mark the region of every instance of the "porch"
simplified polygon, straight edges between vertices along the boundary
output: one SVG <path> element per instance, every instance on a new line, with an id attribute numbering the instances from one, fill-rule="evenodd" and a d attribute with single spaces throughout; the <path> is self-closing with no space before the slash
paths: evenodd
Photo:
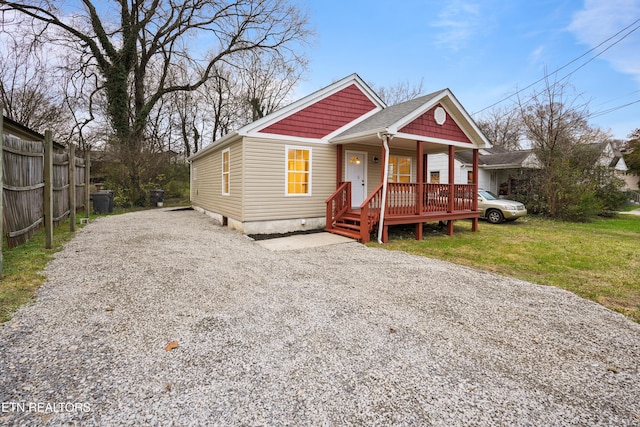
<path id="1" fill-rule="evenodd" d="M 415 224 L 415 238 L 421 240 L 423 236 L 423 224 L 429 222 L 447 221 L 447 234 L 453 235 L 453 219 L 471 219 L 473 223 L 472 231 L 477 231 L 479 214 L 477 207 L 477 184 L 453 184 L 405 183 L 389 182 L 387 186 L 386 203 L 382 225 L 382 242 L 388 242 L 388 229 L 389 225 Z M 379 230 L 383 203 L 383 186 L 381 182 L 358 208 L 351 208 L 351 181 L 340 183 L 337 190 L 326 200 L 326 231 L 357 239 L 364 243 L 369 242 L 372 231 Z"/>
<path id="2" fill-rule="evenodd" d="M 477 231 L 480 213 L 477 208 L 478 174 L 478 161 L 479 149 L 490 145 L 482 133 L 448 89 L 385 108 L 330 140 L 336 147 L 336 190 L 326 201 L 326 231 L 347 236 L 368 242 L 373 231 L 378 230 L 378 240 L 385 243 L 388 239 L 388 226 L 414 224 L 416 239 L 422 240 L 424 222 L 447 221 L 447 234 L 453 234 L 453 219 L 469 219 L 473 220 L 473 231 Z M 471 151 L 471 170 L 463 180 L 456 181 L 455 150 Z M 429 154 L 447 153 L 446 180 L 440 181 L 440 174 L 433 174 L 428 170 Z M 370 152 L 372 163 L 367 162 Z M 369 185 L 376 182 L 376 187 Z"/>

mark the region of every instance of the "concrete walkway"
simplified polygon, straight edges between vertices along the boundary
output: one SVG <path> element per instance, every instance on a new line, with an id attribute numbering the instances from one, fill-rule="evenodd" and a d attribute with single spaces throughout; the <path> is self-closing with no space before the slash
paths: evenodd
<path id="1" fill-rule="evenodd" d="M 285 251 L 334 245 L 346 243 L 353 243 L 355 240 L 346 237 L 333 234 L 326 232 L 321 233 L 301 234 L 278 238 L 257 241 L 257 244 L 271 251 Z"/>
<path id="2" fill-rule="evenodd" d="M 640 215 L 640 208 L 634 210 L 626 212 L 619 212 L 617 213 L 623 214 Z"/>

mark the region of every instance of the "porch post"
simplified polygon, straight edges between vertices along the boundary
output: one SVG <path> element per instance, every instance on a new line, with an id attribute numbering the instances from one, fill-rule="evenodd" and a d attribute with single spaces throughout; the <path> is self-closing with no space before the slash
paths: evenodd
<path id="1" fill-rule="evenodd" d="M 473 166 L 472 164 L 473 184 L 472 209 L 474 211 L 478 211 L 478 200 L 477 196 L 479 187 L 478 173 L 479 153 L 479 149 L 474 149 L 473 152 Z M 478 225 L 479 219 L 476 217 L 472 219 L 472 231 L 474 232 L 478 231 Z"/>
<path id="2" fill-rule="evenodd" d="M 419 215 L 422 213 L 424 198 L 424 145 L 423 141 L 417 141 L 417 168 L 416 175 L 418 179 L 418 182 L 416 198 L 416 214 Z M 416 224 L 416 228 L 415 232 L 416 236 L 416 240 L 422 240 L 423 236 L 423 223 L 420 222 Z"/>
<path id="3" fill-rule="evenodd" d="M 429 182 L 428 169 L 428 154 L 423 154 L 423 183 L 425 183 L 425 184 Z"/>
<path id="4" fill-rule="evenodd" d="M 449 188 L 448 195 L 449 193 L 448 202 L 448 212 L 452 214 L 454 210 L 455 188 L 455 147 L 452 145 L 448 145 L 448 174 Z M 447 226 L 447 235 L 453 235 L 453 221 L 449 219 Z"/>
<path id="5" fill-rule="evenodd" d="M 343 180 L 342 176 L 343 174 L 342 170 L 343 166 L 343 145 L 341 144 L 337 144 L 336 150 L 337 148 L 336 161 L 337 161 L 336 168 L 336 189 L 338 188 Z"/>
<path id="6" fill-rule="evenodd" d="M 448 179 L 449 189 L 448 212 L 452 214 L 454 207 L 454 195 L 455 173 L 455 147 L 449 144 L 448 149 Z"/>
<path id="7" fill-rule="evenodd" d="M 417 170 L 416 174 L 418 181 L 418 192 L 416 196 L 417 201 L 416 206 L 416 214 L 421 214 L 422 210 L 424 193 L 424 156 L 423 158 L 424 150 L 424 143 L 421 141 L 417 141 Z"/>

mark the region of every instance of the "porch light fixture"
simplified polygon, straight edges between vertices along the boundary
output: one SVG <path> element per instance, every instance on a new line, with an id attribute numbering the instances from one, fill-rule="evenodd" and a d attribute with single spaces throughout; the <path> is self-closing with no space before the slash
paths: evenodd
<path id="1" fill-rule="evenodd" d="M 379 163 L 379 157 L 377 156 L 373 156 L 372 158 L 372 162 L 375 164 Z"/>
<path id="2" fill-rule="evenodd" d="M 349 160 L 350 163 L 360 164 L 361 162 L 359 156 L 352 156 Z"/>

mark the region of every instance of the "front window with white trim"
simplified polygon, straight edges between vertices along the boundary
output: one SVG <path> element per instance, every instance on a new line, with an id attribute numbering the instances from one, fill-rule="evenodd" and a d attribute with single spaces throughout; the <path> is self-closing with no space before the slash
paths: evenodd
<path id="1" fill-rule="evenodd" d="M 311 148 L 301 147 L 286 146 L 286 195 L 290 196 L 311 195 Z"/>
<path id="2" fill-rule="evenodd" d="M 407 183 L 411 182 L 412 170 L 412 166 L 411 157 L 395 156 L 389 156 L 389 182 L 398 182 Z"/>

